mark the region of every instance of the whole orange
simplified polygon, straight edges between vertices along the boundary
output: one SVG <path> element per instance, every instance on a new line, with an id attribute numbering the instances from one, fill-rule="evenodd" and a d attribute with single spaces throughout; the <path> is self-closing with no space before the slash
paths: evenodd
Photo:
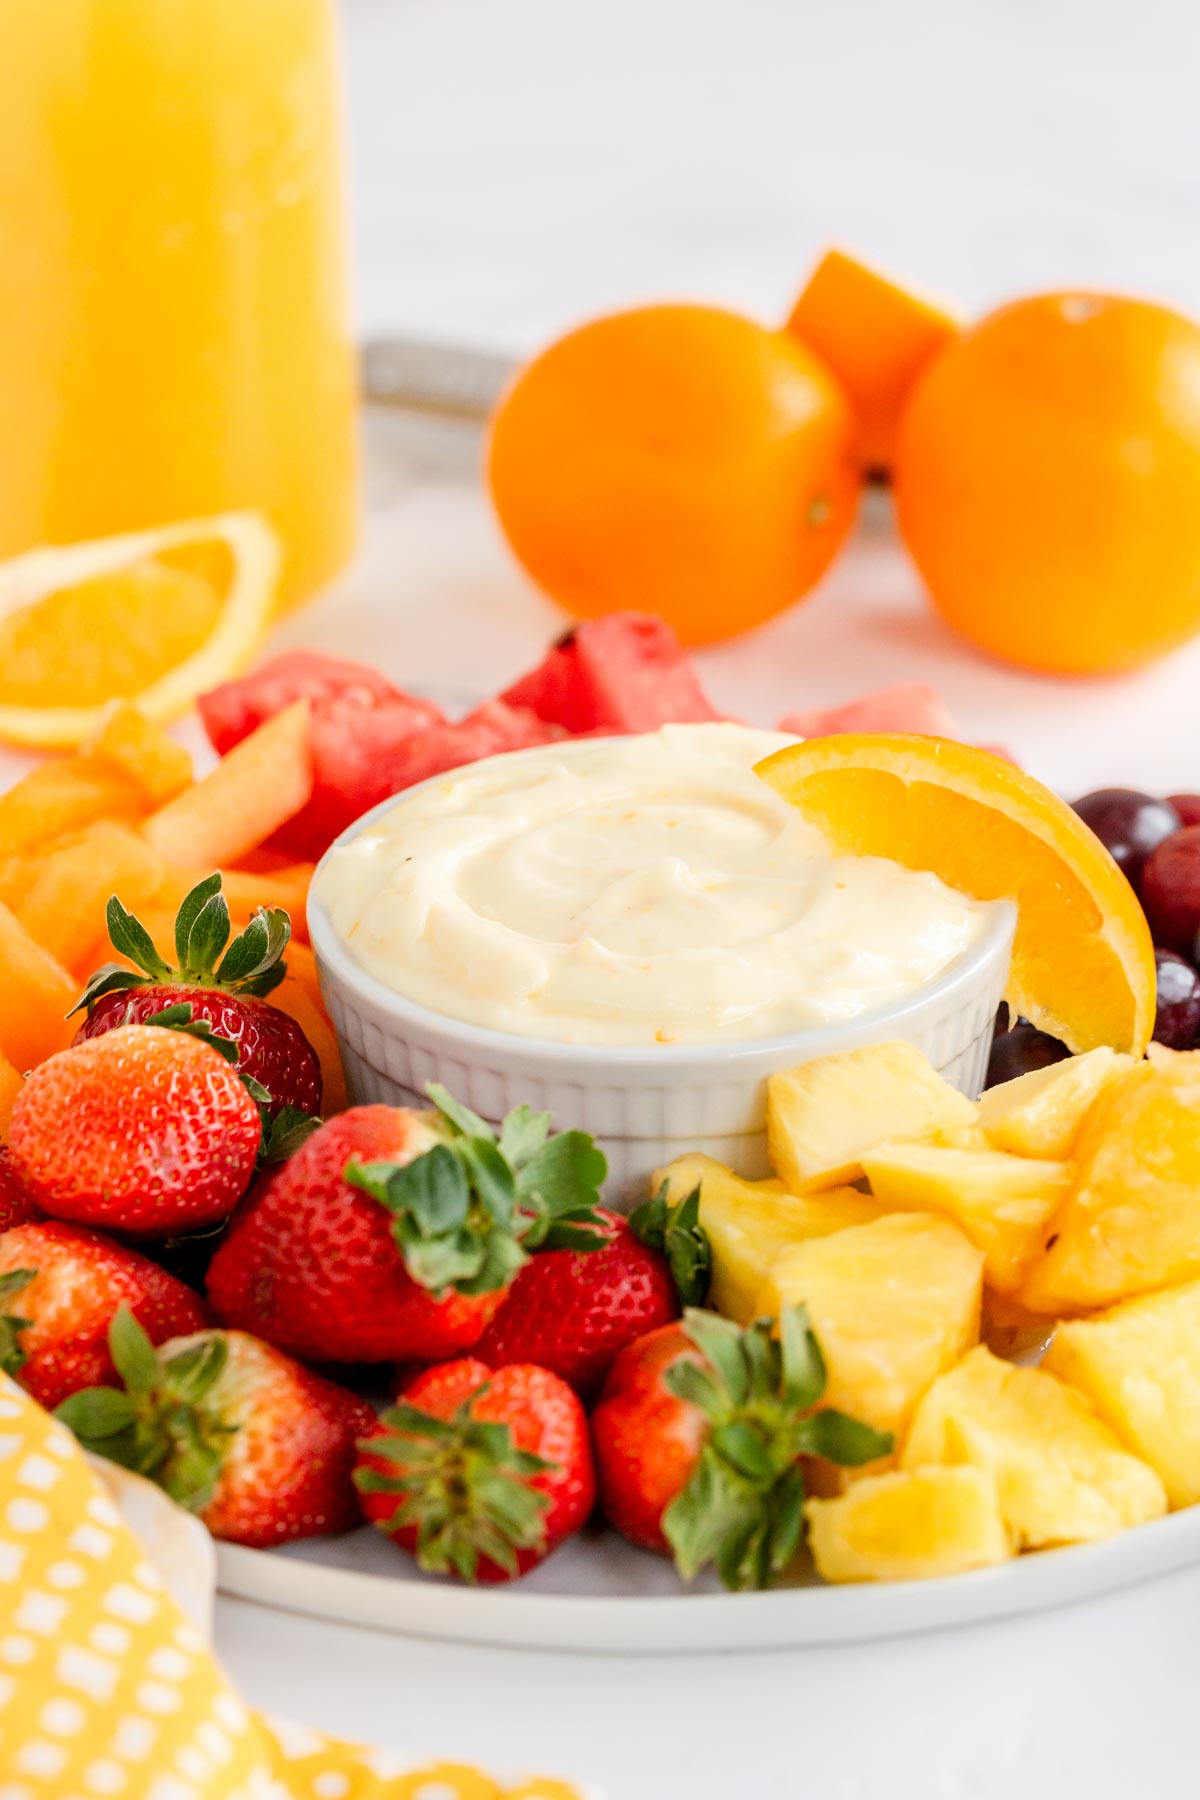
<path id="1" fill-rule="evenodd" d="M 940 355 L 920 381 L 901 421 L 894 481 L 900 529 L 940 614 L 963 635 L 998 657 L 1043 671 L 1099 674 L 1128 669 L 1164 653 L 1200 629 L 1200 327 L 1167 308 L 1139 300 L 1088 293 L 1064 293 L 1025 299 L 989 315 Z"/>
<path id="2" fill-rule="evenodd" d="M 509 544 L 535 580 L 573 615 L 587 617 L 627 608 L 661 615 L 690 644 L 725 638 L 771 618 L 811 588 L 828 565 L 852 524 L 859 487 L 852 415 L 842 391 L 821 362 L 795 339 L 728 311 L 697 305 L 655 305 L 596 319 L 557 341 L 525 368 L 497 410 L 491 433 L 487 479 Z"/>

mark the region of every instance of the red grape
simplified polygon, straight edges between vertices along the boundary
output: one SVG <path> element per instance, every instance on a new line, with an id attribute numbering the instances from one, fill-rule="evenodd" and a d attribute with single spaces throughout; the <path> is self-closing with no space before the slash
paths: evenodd
<path id="1" fill-rule="evenodd" d="M 1156 1042 L 1176 1050 L 1191 1050 L 1200 1036 L 1200 977 L 1190 963 L 1170 950 L 1156 949 L 1157 985 L 1157 1009 L 1153 1036 Z"/>
<path id="2" fill-rule="evenodd" d="M 1180 819 L 1183 826 L 1200 825 L 1200 794 L 1190 793 L 1183 793 L 1170 796 L 1168 803 L 1173 806 Z"/>
<path id="3" fill-rule="evenodd" d="M 1155 942 L 1187 956 L 1193 950 L 1200 922 L 1200 824 L 1183 828 L 1163 841 L 1147 859 L 1142 880 L 1142 898 Z"/>
<path id="4" fill-rule="evenodd" d="M 1134 887 L 1138 888 L 1146 859 L 1159 843 L 1180 829 L 1181 820 L 1171 803 L 1135 790 L 1111 788 L 1089 793 L 1074 803 L 1074 810 L 1100 839 Z"/>
<path id="5" fill-rule="evenodd" d="M 1065 1059 L 1070 1053 L 1065 1045 L 1024 1020 L 1019 1020 L 1010 1030 L 995 1037 L 991 1049 L 985 1086 L 989 1088 Z"/>

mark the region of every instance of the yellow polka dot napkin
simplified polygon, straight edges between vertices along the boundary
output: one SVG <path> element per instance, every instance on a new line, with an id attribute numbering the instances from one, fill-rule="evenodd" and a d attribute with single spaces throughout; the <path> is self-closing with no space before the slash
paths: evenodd
<path id="1" fill-rule="evenodd" d="M 250 1711 L 231 1689 L 195 1622 L 208 1597 L 197 1592 L 196 1561 L 176 1533 L 163 1533 L 178 1566 L 159 1572 L 70 1434 L 6 1377 L 0 1375 L 0 1800 L 584 1800 L 578 1790 L 555 1780 L 537 1780 L 506 1789 L 475 1769 L 450 1762 L 415 1767 L 388 1753 L 345 1744 L 298 1726 L 275 1724 Z"/>

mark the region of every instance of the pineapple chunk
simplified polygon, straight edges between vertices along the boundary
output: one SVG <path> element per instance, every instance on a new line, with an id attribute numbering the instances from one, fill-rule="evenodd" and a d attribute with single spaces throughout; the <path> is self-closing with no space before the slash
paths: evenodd
<path id="1" fill-rule="evenodd" d="M 994 1148 L 1026 1157 L 1064 1161 L 1072 1153 L 1083 1118 L 1104 1088 L 1135 1063 L 1133 1058 L 1103 1046 L 1039 1070 L 1035 1070 L 990 1089 L 981 1097 L 978 1123 Z"/>
<path id="2" fill-rule="evenodd" d="M 651 1191 L 657 1193 L 665 1181 L 671 1201 L 679 1201 L 700 1186 L 700 1222 L 709 1237 L 713 1257 L 712 1304 L 724 1315 L 746 1325 L 754 1318 L 756 1302 L 773 1263 L 783 1250 L 808 1238 L 819 1237 L 876 1219 L 882 1210 L 876 1201 L 852 1187 L 841 1187 L 803 1198 L 786 1193 L 781 1182 L 750 1182 L 739 1177 L 722 1164 L 702 1154 L 692 1153 L 677 1159 L 653 1175 Z"/>
<path id="3" fill-rule="evenodd" d="M 1157 1294 L 1135 1299 L 1092 1319 L 1061 1325 L 1046 1358 L 1046 1366 L 1085 1395 L 1123 1441 L 1159 1473 L 1173 1508 L 1200 1502 L 1200 1285 L 1200 1280 Z"/>
<path id="4" fill-rule="evenodd" d="M 953 1575 L 1003 1562 L 1014 1554 L 1001 1515 L 994 1480 L 977 1468 L 936 1466 L 866 1477 L 834 1499 L 810 1499 L 805 1506 L 810 1548 L 818 1573 L 829 1582 L 904 1580 Z"/>
<path id="5" fill-rule="evenodd" d="M 978 1340 L 983 1257 L 947 1219 L 900 1213 L 803 1243 L 779 1255 L 757 1300 L 756 1313 L 777 1316 L 784 1307 L 805 1303 L 829 1372 L 825 1403 L 853 1414 L 879 1429 L 902 1435 L 924 1390 Z"/>
<path id="6" fill-rule="evenodd" d="M 792 1192 L 803 1193 L 861 1178 L 863 1153 L 887 1142 L 929 1138 L 938 1133 L 974 1124 L 977 1106 L 945 1081 L 914 1046 L 899 1040 L 824 1058 L 770 1076 L 768 1084 L 767 1126 L 770 1162 Z"/>
<path id="7" fill-rule="evenodd" d="M 1152 1045 L 1150 1060 L 1125 1071 L 1104 1089 L 1085 1118 L 1076 1145 L 1076 1181 L 1054 1223 L 1054 1233 L 1042 1257 L 1035 1264 L 1020 1297 L 1031 1310 L 1060 1315 L 1086 1311 L 1200 1275 L 1200 1053 L 1163 1051 Z"/>
<path id="8" fill-rule="evenodd" d="M 985 1257 L 985 1280 L 1000 1293 L 1016 1293 L 1043 1246 L 1048 1221 L 1065 1196 L 1070 1178 L 1070 1168 L 1063 1163 L 1033 1160 L 990 1149 L 960 1149 L 929 1145 L 888 1145 L 863 1156 L 863 1168 L 875 1196 L 889 1210 L 938 1212 L 951 1218 Z"/>
<path id="9" fill-rule="evenodd" d="M 992 1148 L 989 1140 L 976 1122 L 971 1124 L 946 1127 L 934 1133 L 928 1140 L 932 1144 L 949 1148 L 969 1150 L 986 1150 Z"/>
<path id="10" fill-rule="evenodd" d="M 1080 1395 L 1045 1371 L 1006 1364 L 980 1345 L 958 1367 L 935 1382 L 918 1407 L 900 1463 L 913 1469 L 936 1463 L 975 1466 L 995 1479 L 1003 1520 L 1018 1549 L 1096 1541 L 1163 1514 L 1167 1497 L 1155 1470 L 1129 1453 Z"/>

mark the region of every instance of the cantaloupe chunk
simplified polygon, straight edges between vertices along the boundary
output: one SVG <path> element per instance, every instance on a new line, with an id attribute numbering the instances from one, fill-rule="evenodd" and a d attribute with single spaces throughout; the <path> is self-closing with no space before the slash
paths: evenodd
<path id="1" fill-rule="evenodd" d="M 97 761 L 129 778 L 144 795 L 148 806 L 160 806 L 188 787 L 194 778 L 191 754 L 158 724 L 147 718 L 130 702 L 121 702 L 111 712 L 90 746 L 91 755 Z"/>
<path id="2" fill-rule="evenodd" d="M 239 927 L 247 923 L 255 911 L 264 907 L 280 907 L 290 915 L 293 939 L 307 944 L 308 934 L 306 911 L 308 892 L 316 865 L 306 862 L 286 864 L 272 872 L 255 872 L 236 867 L 223 869 L 223 890 L 233 923 Z M 211 871 L 170 869 L 156 896 L 157 905 L 177 909 L 188 892 Z"/>
<path id="3" fill-rule="evenodd" d="M 291 972 L 295 947 L 290 945 L 286 957 L 290 972 L 269 997 L 269 1002 L 292 1017 L 304 1033 L 317 1055 L 321 1068 L 323 1087 L 322 1113 L 326 1118 L 346 1109 L 349 1103 L 341 1061 L 334 1030 L 323 1008 L 304 981 Z"/>
<path id="4" fill-rule="evenodd" d="M 154 894 L 162 879 L 163 861 L 134 829 L 118 823 L 101 820 L 30 866 L 31 879 L 15 910 L 27 930 L 67 968 L 74 968 L 97 941 L 98 931 L 103 931 L 106 901 L 115 893 L 129 909 L 137 912 Z"/>
<path id="5" fill-rule="evenodd" d="M 256 873 L 228 868 L 224 873 L 224 889 L 233 919 L 245 923 L 259 907 L 280 907 L 290 915 L 293 940 L 308 943 L 307 906 L 308 894 L 315 868 L 312 862 L 298 862 L 272 873 Z"/>
<path id="6" fill-rule="evenodd" d="M 76 832 L 101 819 L 137 821 L 149 810 L 142 792 L 127 775 L 87 755 L 49 760 L 35 767 L 0 796 L 0 858 L 22 853 L 69 833 Z"/>
<path id="7" fill-rule="evenodd" d="M 919 297 L 839 249 L 827 251 L 792 309 L 786 328 L 820 357 L 845 389 L 860 423 L 860 455 L 865 468 L 885 473 L 891 466 L 898 422 L 914 385 L 929 362 L 959 335 L 959 324 L 945 309 Z"/>
<path id="8" fill-rule="evenodd" d="M 0 903 L 0 1053 L 20 1071 L 27 1070 L 66 1046 L 75 1034 L 76 1022 L 66 1018 L 79 996 L 78 985 L 70 972 L 47 950 L 35 940 L 12 911 Z"/>
<path id="9" fill-rule="evenodd" d="M 19 908 L 35 875 L 38 864 L 38 853 L 21 853 L 0 858 L 0 902 L 15 910 Z M 47 854 L 63 842 L 71 841 L 74 834 L 69 834 L 66 838 L 54 841 L 43 854 Z"/>
<path id="10" fill-rule="evenodd" d="M 236 862 L 300 810 L 312 795 L 313 775 L 309 736 L 309 701 L 300 700 L 282 710 L 233 748 L 211 772 L 152 815 L 143 828 L 147 841 L 169 862 L 186 869 L 216 869 Z"/>
<path id="11" fill-rule="evenodd" d="M 23 1085 L 24 1078 L 20 1071 L 5 1059 L 0 1058 L 0 1140 L 7 1139 L 14 1105 Z"/>
<path id="12" fill-rule="evenodd" d="M 320 1011 L 327 1016 L 319 978 L 315 955 L 308 945 L 292 941 L 288 946 L 286 957 L 288 976 L 298 981 L 306 990 L 310 998 Z"/>

